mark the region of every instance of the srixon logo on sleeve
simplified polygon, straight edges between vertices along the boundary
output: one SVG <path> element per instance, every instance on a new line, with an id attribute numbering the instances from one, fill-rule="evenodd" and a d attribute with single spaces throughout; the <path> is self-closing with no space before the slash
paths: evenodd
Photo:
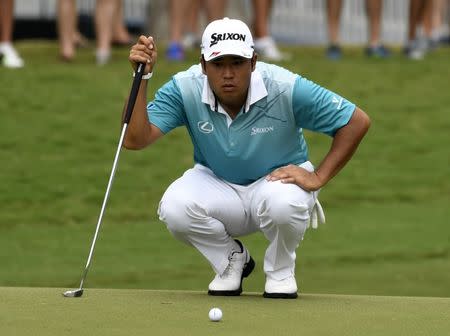
<path id="1" fill-rule="evenodd" d="M 245 34 L 233 33 L 222 33 L 224 34 L 218 33 L 213 33 L 211 36 L 211 43 L 209 47 L 210 47 L 216 44 L 220 41 L 231 40 L 236 40 L 245 41 L 246 37 L 246 35 Z"/>

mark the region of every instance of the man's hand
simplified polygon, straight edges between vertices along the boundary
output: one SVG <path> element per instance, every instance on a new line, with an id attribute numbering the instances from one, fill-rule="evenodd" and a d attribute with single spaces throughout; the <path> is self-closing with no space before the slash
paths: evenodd
<path id="1" fill-rule="evenodd" d="M 146 64 L 144 71 L 144 75 L 152 72 L 157 60 L 157 50 L 156 45 L 154 42 L 153 37 L 148 37 L 141 35 L 138 40 L 136 44 L 134 44 L 131 48 L 129 56 L 129 60 L 135 72 L 136 71 L 138 63 Z"/>
<path id="2" fill-rule="evenodd" d="M 290 183 L 295 184 L 305 190 L 310 191 L 315 191 L 321 188 L 323 184 L 316 172 L 310 172 L 298 166 L 290 164 L 290 165 L 278 168 L 265 177 L 267 181 L 280 181 L 283 183 Z"/>

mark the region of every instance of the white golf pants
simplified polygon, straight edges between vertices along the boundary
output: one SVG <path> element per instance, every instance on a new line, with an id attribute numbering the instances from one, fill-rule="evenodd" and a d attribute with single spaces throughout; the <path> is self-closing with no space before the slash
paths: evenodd
<path id="1" fill-rule="evenodd" d="M 177 239 L 195 247 L 209 262 L 217 274 L 222 274 L 229 263 L 228 257 L 235 244 L 233 238 L 260 231 L 265 235 L 269 242 L 264 259 L 264 271 L 266 275 L 277 280 L 281 280 L 295 274 L 296 250 L 309 224 L 312 211 L 317 203 L 316 193 L 308 192 L 293 184 L 284 184 L 278 181 L 270 182 L 262 178 L 247 186 L 238 185 L 226 182 L 214 175 L 211 170 L 201 165 L 197 164 L 170 185 L 163 196 L 159 206 L 158 213 L 161 220 L 166 223 L 168 229 Z M 311 162 L 305 162 L 300 166 L 310 171 L 314 171 Z"/>

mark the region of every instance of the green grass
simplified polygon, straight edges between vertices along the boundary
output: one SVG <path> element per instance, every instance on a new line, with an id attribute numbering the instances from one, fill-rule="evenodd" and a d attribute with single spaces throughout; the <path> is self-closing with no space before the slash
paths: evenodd
<path id="1" fill-rule="evenodd" d="M 298 252 L 297 275 L 303 293 L 322 293 L 450 297 L 450 181 L 449 177 L 450 99 L 448 89 L 450 49 L 438 50 L 422 62 L 411 62 L 398 54 L 388 60 L 367 60 L 359 48 L 348 48 L 341 62 L 330 62 L 324 58 L 322 48 L 285 48 L 294 57 L 283 65 L 352 100 L 370 115 L 373 125 L 355 157 L 342 173 L 321 191 L 321 199 L 328 221 L 316 231 L 309 231 Z M 81 50 L 73 65 L 58 62 L 56 42 L 25 41 L 16 44 L 27 63 L 25 68 L 17 71 L 0 68 L 0 132 L 0 286 L 77 287 L 85 263 L 99 213 L 119 136 L 121 110 L 132 83 L 127 49 L 115 50 L 112 62 L 104 67 L 96 67 L 92 50 Z M 166 187 L 192 165 L 192 147 L 185 130 L 177 130 L 142 152 L 123 151 L 86 286 L 90 287 L 205 290 L 212 277 L 212 270 L 197 252 L 174 240 L 156 216 L 157 204 Z M 262 263 L 266 242 L 260 234 L 243 238 L 257 262 L 257 269 L 244 285 L 244 290 L 261 293 L 264 282 Z M 149 90 L 149 96 L 173 74 L 197 61 L 197 55 L 191 54 L 186 62 L 177 64 L 165 62 L 163 48 Z M 329 147 L 330 139 L 325 136 L 307 133 L 312 161 L 317 164 Z"/>
<path id="2" fill-rule="evenodd" d="M 199 292 L 188 291 L 112 290 L 90 289 L 80 298 L 65 298 L 61 296 L 62 289 L 13 288 L 0 288 L 0 297 L 2 301 L 0 308 L 0 331 L 5 335 L 98 335 L 172 335 L 330 335 L 330 329 L 333 335 L 394 335 L 398 336 L 431 335 L 446 335 L 450 329 L 448 314 L 450 310 L 450 299 L 436 298 L 386 297 L 303 294 L 298 300 L 267 300 L 254 293 L 249 293 L 240 297 L 210 297 Z M 215 306 L 220 307 L 224 315 L 220 322 L 209 322 L 208 311 Z"/>

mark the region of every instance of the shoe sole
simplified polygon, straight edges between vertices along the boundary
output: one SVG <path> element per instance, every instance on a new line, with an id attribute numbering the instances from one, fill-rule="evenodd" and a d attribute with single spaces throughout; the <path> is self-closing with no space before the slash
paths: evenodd
<path id="1" fill-rule="evenodd" d="M 244 267 L 242 274 L 239 288 L 236 290 L 219 291 L 215 290 L 208 290 L 208 295 L 215 296 L 239 296 L 242 292 L 242 284 L 243 278 L 245 278 L 249 276 L 253 270 L 255 266 L 255 262 L 251 256 L 249 261 Z"/>
<path id="2" fill-rule="evenodd" d="M 296 299 L 298 296 L 297 292 L 293 293 L 270 293 L 264 292 L 263 295 L 264 298 L 281 299 Z"/>

